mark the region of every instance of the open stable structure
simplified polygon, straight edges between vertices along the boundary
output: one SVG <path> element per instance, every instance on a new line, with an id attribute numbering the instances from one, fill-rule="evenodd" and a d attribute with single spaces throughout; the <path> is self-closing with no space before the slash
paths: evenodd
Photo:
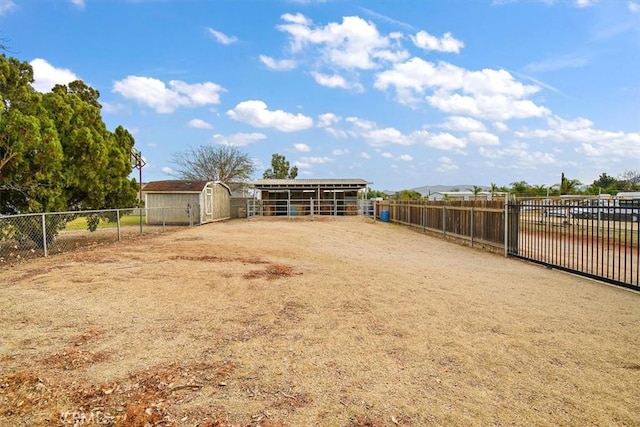
<path id="1" fill-rule="evenodd" d="M 230 200 L 231 190 L 226 184 L 216 181 L 191 181 L 167 180 L 150 182 L 143 187 L 143 192 L 145 197 L 146 219 L 147 224 L 200 224 L 230 218 Z"/>
<path id="2" fill-rule="evenodd" d="M 369 183 L 362 179 L 261 179 L 250 182 L 250 188 L 254 188 L 256 198 L 253 203 L 252 215 L 277 216 L 324 215 L 358 215 L 358 205 L 359 193 L 365 192 Z"/>

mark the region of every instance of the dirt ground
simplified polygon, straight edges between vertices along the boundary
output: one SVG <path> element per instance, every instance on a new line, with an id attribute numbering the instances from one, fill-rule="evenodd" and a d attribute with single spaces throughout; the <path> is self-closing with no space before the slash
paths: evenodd
<path id="1" fill-rule="evenodd" d="M 0 269 L 0 425 L 237 426 L 270 426 L 581 425 L 640 425 L 640 294 L 431 237 L 401 226 L 358 218 L 305 220 L 238 220 L 195 227 L 36 260 Z"/>

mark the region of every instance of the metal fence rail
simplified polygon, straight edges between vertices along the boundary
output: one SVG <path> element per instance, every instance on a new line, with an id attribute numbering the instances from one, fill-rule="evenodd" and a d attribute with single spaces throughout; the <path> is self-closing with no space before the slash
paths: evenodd
<path id="1" fill-rule="evenodd" d="M 310 199 L 272 200 L 265 200 L 251 199 L 247 200 L 247 217 L 312 217 L 316 215 L 329 216 L 344 216 L 363 215 L 364 211 L 364 203 L 370 202 L 365 200 L 349 199 L 339 199 L 319 200 L 311 198 Z"/>
<path id="2" fill-rule="evenodd" d="M 25 259 L 73 250 L 77 248 L 118 241 L 132 236 L 160 232 L 179 225 L 193 225 L 194 213 L 198 207 L 190 208 L 139 208 L 62 212 L 0 216 L 0 264 L 14 262 Z M 178 223 L 169 219 L 181 218 Z"/>
<path id="3" fill-rule="evenodd" d="M 526 200 L 510 205 L 511 237 L 507 254 L 614 284 L 640 290 L 640 207 L 599 206 L 587 200 L 577 201 L 543 199 L 545 200 Z"/>

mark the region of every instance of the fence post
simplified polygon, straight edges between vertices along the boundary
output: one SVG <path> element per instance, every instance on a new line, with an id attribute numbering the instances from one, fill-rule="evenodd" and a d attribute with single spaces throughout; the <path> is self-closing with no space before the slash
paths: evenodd
<path id="1" fill-rule="evenodd" d="M 43 241 L 43 245 L 44 257 L 48 256 L 47 240 L 46 233 L 46 228 L 45 213 L 43 213 L 42 216 L 42 225 Z"/>
<path id="2" fill-rule="evenodd" d="M 118 241 L 121 241 L 121 231 L 120 214 L 120 210 L 118 209 L 116 210 L 117 218 L 117 237 Z"/>
<path id="3" fill-rule="evenodd" d="M 508 229 L 509 221 L 509 195 L 507 195 L 509 194 L 505 195 L 504 212 L 504 256 L 508 258 L 508 252 L 509 232 L 509 227 Z"/>
<path id="4" fill-rule="evenodd" d="M 426 232 L 427 213 L 427 205 L 425 204 L 423 204 L 423 233 Z"/>
<path id="5" fill-rule="evenodd" d="M 162 227 L 163 232 L 165 231 L 166 223 L 166 219 L 165 214 L 166 208 L 163 207 L 162 210 L 162 217 L 163 229 Z"/>
<path id="6" fill-rule="evenodd" d="M 408 201 L 407 208 L 407 221 L 410 227 L 412 225 L 411 218 L 411 201 Z"/>
<path id="7" fill-rule="evenodd" d="M 143 235 L 142 215 L 142 208 L 140 204 L 138 208 L 139 210 L 139 229 L 140 235 Z"/>
<path id="8" fill-rule="evenodd" d="M 442 228 L 443 236 L 446 236 L 446 207 L 447 206 L 443 205 L 442 210 Z"/>
<path id="9" fill-rule="evenodd" d="M 312 198 L 310 198 L 310 212 L 311 218 L 314 218 L 314 199 Z"/>
<path id="10" fill-rule="evenodd" d="M 474 208 L 472 205 L 470 213 L 471 217 L 470 233 L 471 235 L 471 247 L 475 246 L 474 245 L 474 225 L 475 219 L 474 212 Z"/>

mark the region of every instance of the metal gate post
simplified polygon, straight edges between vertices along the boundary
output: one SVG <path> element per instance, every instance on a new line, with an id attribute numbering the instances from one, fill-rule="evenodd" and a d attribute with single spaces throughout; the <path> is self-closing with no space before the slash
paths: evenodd
<path id="1" fill-rule="evenodd" d="M 509 232 L 509 194 L 505 195 L 504 214 L 504 256 L 508 258 L 508 252 Z"/>
<path id="2" fill-rule="evenodd" d="M 117 222 L 117 237 L 118 241 L 121 241 L 121 232 L 120 213 L 120 209 L 116 210 Z"/>
<path id="3" fill-rule="evenodd" d="M 43 244 L 44 256 L 47 257 L 48 255 L 47 241 L 46 234 L 46 228 L 45 213 L 43 213 L 42 216 L 42 226 L 43 240 Z"/>

